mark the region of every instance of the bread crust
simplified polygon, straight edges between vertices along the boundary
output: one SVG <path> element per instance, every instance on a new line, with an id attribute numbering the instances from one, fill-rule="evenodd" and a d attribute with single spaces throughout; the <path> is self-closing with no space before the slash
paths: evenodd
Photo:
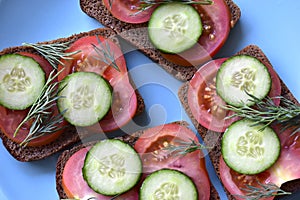
<path id="1" fill-rule="evenodd" d="M 217 175 L 220 180 L 219 162 L 221 155 L 221 141 L 222 133 L 211 131 L 200 125 L 197 121 L 193 116 L 190 108 L 188 105 L 188 100 L 187 93 L 188 95 L 189 82 L 185 82 L 179 89 L 178 94 L 180 100 L 187 114 L 195 127 L 207 146 L 214 146 L 209 152 L 209 156 L 215 169 Z M 265 64 L 267 63 L 272 66 L 268 58 L 258 46 L 254 45 L 249 45 L 237 53 L 237 55 L 249 55 L 255 57 Z M 281 84 L 281 95 L 299 105 L 299 103 L 287 87 L 284 82 L 280 78 Z M 227 195 L 230 200 L 236 199 L 225 189 Z M 214 145 L 218 143 L 220 145 Z"/>
<path id="2" fill-rule="evenodd" d="M 163 69 L 172 75 L 176 78 L 183 81 L 190 80 L 195 72 L 197 71 L 197 67 L 193 66 L 180 66 L 170 62 L 163 57 L 162 56 L 159 50 L 155 49 L 150 42 L 147 31 L 147 22 L 139 24 L 132 24 L 120 21 L 112 16 L 110 12 L 106 8 L 101 1 L 97 0 L 80 0 L 80 6 L 83 12 L 84 12 L 89 16 L 95 19 L 103 25 L 112 29 L 119 35 L 127 41 L 136 47 L 143 53 L 155 62 L 159 64 Z M 235 26 L 241 16 L 241 11 L 239 7 L 231 0 L 224 0 L 229 8 L 231 15 L 231 27 Z"/>
<path id="3" fill-rule="evenodd" d="M 65 149 L 79 142 L 89 135 L 86 133 L 77 133 L 76 127 L 70 126 L 54 141 L 48 144 L 41 146 L 34 147 L 28 146 L 21 146 L 8 138 L 0 131 L 0 137 L 4 146 L 12 156 L 16 159 L 20 161 L 26 162 L 35 160 L 39 160 L 47 157 L 57 152 Z M 117 44 L 119 44 L 118 40 L 115 33 L 112 29 L 106 28 L 101 28 L 90 31 L 74 34 L 68 37 L 56 39 L 51 41 L 39 42 L 44 44 L 57 43 L 62 43 L 66 42 L 75 41 L 82 37 L 96 35 L 102 36 L 107 38 L 111 38 Z M 0 55 L 21 52 L 28 52 L 38 54 L 33 48 L 22 46 L 18 46 L 14 47 L 11 47 L 4 49 L 0 52 Z M 136 89 L 137 99 L 137 108 L 136 115 L 137 115 L 143 112 L 145 108 L 144 102 L 142 97 Z M 130 79 L 132 85 L 135 88 L 133 81 Z"/>

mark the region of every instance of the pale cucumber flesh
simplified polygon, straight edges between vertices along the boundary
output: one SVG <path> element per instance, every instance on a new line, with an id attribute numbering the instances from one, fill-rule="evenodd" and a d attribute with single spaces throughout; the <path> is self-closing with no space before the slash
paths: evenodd
<path id="1" fill-rule="evenodd" d="M 144 181 L 140 189 L 140 200 L 156 200 L 179 199 L 185 199 L 194 200 L 198 199 L 198 195 L 196 187 L 191 179 L 186 175 L 176 170 L 168 169 L 163 169 L 154 172 L 147 177 Z"/>
<path id="2" fill-rule="evenodd" d="M 161 5 L 155 10 L 151 16 L 148 26 L 148 31 L 150 40 L 155 47 L 164 52 L 169 53 L 179 53 L 190 48 L 197 43 L 199 38 L 202 33 L 202 24 L 201 19 L 198 13 L 192 6 L 179 3 L 169 3 Z"/>
<path id="3" fill-rule="evenodd" d="M 129 190 L 136 185 L 140 178 L 142 173 L 142 163 L 140 158 L 137 152 L 129 145 L 119 140 L 113 139 L 108 139 L 99 142 L 92 147 L 87 154 L 82 171 L 83 171 L 83 176 L 86 181 L 91 188 L 98 193 L 111 196 L 123 193 Z"/>
<path id="4" fill-rule="evenodd" d="M 239 55 L 230 58 L 223 63 L 217 73 L 216 80 L 216 86 L 218 95 L 227 103 L 234 106 L 240 107 L 244 105 L 252 106 L 255 103 L 253 101 L 249 101 L 250 97 L 249 94 L 254 96 L 258 99 L 262 99 L 267 96 L 271 88 L 272 82 L 270 75 L 266 66 L 262 64 L 259 60 L 253 57 L 246 55 Z"/>
<path id="5" fill-rule="evenodd" d="M 275 163 L 279 156 L 281 147 L 280 145 L 280 141 L 276 133 L 270 127 L 266 127 L 262 130 L 263 125 L 261 124 L 254 126 L 255 122 L 247 119 L 243 119 L 233 123 L 225 132 L 222 138 L 221 146 L 221 150 L 223 158 L 225 162 L 229 167 L 238 172 L 244 174 L 256 174 L 264 171 L 270 167 Z"/>
<path id="6" fill-rule="evenodd" d="M 109 110 L 111 105 L 112 99 L 112 94 L 111 87 L 108 82 L 99 75 L 95 73 L 91 72 L 76 72 L 65 77 L 61 82 L 59 87 L 60 91 L 58 95 L 62 97 L 58 101 L 58 107 L 60 111 L 68 122 L 76 126 L 88 126 L 92 125 L 96 123 L 104 117 Z"/>
<path id="7" fill-rule="evenodd" d="M 33 104 L 41 93 L 45 83 L 45 73 L 38 63 L 34 59 L 30 57 L 25 56 L 16 54 L 5 54 L 0 57 L 0 104 L 7 108 L 14 110 L 23 110 L 27 108 Z"/>

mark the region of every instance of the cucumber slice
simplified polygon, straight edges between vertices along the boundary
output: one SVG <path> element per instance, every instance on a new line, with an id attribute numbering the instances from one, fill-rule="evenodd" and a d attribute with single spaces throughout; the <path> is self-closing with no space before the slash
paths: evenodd
<path id="1" fill-rule="evenodd" d="M 249 106 L 254 105 L 254 101 L 248 101 L 249 97 L 248 93 L 255 96 L 259 99 L 262 99 L 267 96 L 271 88 L 272 81 L 269 73 L 267 68 L 257 59 L 253 57 L 246 55 L 240 55 L 227 59 L 221 66 L 217 73 L 216 80 L 216 86 L 218 95 L 227 103 L 234 106 L 240 107 L 244 105 L 248 105 Z"/>
<path id="2" fill-rule="evenodd" d="M 92 125 L 96 123 L 104 117 L 109 110 L 111 105 L 112 99 L 112 94 L 111 87 L 108 82 L 99 75 L 95 73 L 91 72 L 78 72 L 67 75 L 62 81 L 59 86 L 60 91 L 58 95 L 64 97 L 58 99 L 58 106 L 59 110 L 63 115 L 66 120 L 70 123 L 75 126 L 87 126 Z"/>
<path id="3" fill-rule="evenodd" d="M 7 108 L 14 110 L 23 110 L 31 106 L 38 97 L 45 83 L 45 74 L 43 70 L 37 62 L 33 58 L 16 54 L 5 54 L 0 57 L 0 104 Z"/>
<path id="4" fill-rule="evenodd" d="M 247 119 L 243 119 L 233 123 L 225 132 L 222 138 L 221 145 L 221 150 L 223 158 L 225 162 L 229 167 L 238 172 L 244 174 L 257 174 L 264 171 L 270 167 L 275 163 L 279 156 L 281 147 L 280 145 L 280 141 L 276 133 L 269 126 L 262 130 L 263 125 L 253 126 L 254 122 Z"/>
<path id="5" fill-rule="evenodd" d="M 115 139 L 108 139 L 99 142 L 92 147 L 87 154 L 85 159 L 83 168 L 82 170 L 84 178 L 90 187 L 96 192 L 101 194 L 110 196 L 120 194 L 125 192 L 129 190 L 137 184 L 141 176 L 142 172 L 142 163 L 140 158 L 137 152 L 129 145 L 119 140 Z"/>
<path id="6" fill-rule="evenodd" d="M 180 3 L 169 3 L 160 5 L 152 14 L 148 24 L 148 29 L 149 37 L 154 46 L 164 52 L 171 53 L 179 53 L 185 50 L 191 48 L 195 44 L 196 44 L 199 38 L 202 33 L 202 24 L 201 19 L 198 13 L 192 6 Z"/>
<path id="7" fill-rule="evenodd" d="M 181 172 L 176 170 L 167 169 L 163 169 L 154 172 L 147 177 L 144 181 L 140 189 L 140 200 L 166 200 L 170 199 L 183 200 L 183 199 L 194 200 L 198 199 L 198 193 L 196 187 L 191 179 L 186 175 Z"/>

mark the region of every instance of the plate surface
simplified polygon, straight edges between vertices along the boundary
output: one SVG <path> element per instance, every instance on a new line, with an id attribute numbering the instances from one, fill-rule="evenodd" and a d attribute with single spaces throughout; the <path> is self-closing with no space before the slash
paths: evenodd
<path id="1" fill-rule="evenodd" d="M 300 66 L 298 61 L 300 41 L 300 1 L 290 0 L 253 0 L 249 1 L 241 0 L 235 0 L 241 9 L 243 15 L 235 28 L 231 31 L 230 36 L 222 49 L 216 57 L 222 57 L 232 55 L 249 44 L 256 44 L 263 50 L 268 57 L 281 78 L 287 85 L 298 100 L 300 100 Z M 25 42 L 37 42 L 51 40 L 94 29 L 101 26 L 98 22 L 85 15 L 80 9 L 78 0 L 5 0 L 0 0 L 0 50 L 13 46 L 18 46 Z M 137 119 L 139 126 L 148 127 L 179 120 L 189 121 L 177 98 L 177 91 L 182 83 L 171 76 L 138 51 L 132 49 L 126 56 L 128 68 L 146 104 L 147 116 L 142 116 Z M 8 154 L 1 142 L 0 147 L 0 200 L 30 199 L 57 200 L 58 196 L 55 187 L 55 167 L 58 154 L 41 161 L 26 163 L 18 162 Z M 222 199 L 226 198 L 209 162 L 208 166 L 213 182 L 220 191 Z"/>

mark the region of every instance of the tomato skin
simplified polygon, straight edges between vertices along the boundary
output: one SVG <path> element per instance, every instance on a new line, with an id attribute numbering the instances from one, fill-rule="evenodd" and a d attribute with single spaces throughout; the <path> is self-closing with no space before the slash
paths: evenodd
<path id="1" fill-rule="evenodd" d="M 210 61 L 204 65 L 196 72 L 192 78 L 189 83 L 188 96 L 188 104 L 193 116 L 197 121 L 201 125 L 210 130 L 218 132 L 224 132 L 230 124 L 238 119 L 238 117 L 231 118 L 224 120 L 225 117 L 234 114 L 233 112 L 227 112 L 225 111 L 218 115 L 212 113 L 212 106 L 208 106 L 211 104 L 210 99 L 206 99 L 205 95 L 210 92 L 205 91 L 206 87 L 212 83 L 215 87 L 215 82 L 211 81 L 215 78 L 217 71 L 221 65 L 227 58 L 221 58 L 214 60 Z M 269 63 L 264 63 L 268 70 L 270 74 L 272 80 L 272 84 L 271 89 L 268 95 L 270 97 L 275 97 L 280 96 L 281 92 L 281 86 L 279 78 L 277 74 Z M 216 94 L 212 94 L 214 101 L 217 105 L 224 106 L 227 104 Z M 277 98 L 272 101 L 276 104 L 274 105 L 279 105 L 280 99 Z"/>
<path id="2" fill-rule="evenodd" d="M 197 186 L 200 200 L 208 200 L 210 196 L 210 184 L 202 152 L 199 150 L 181 157 L 171 156 L 166 159 L 163 159 L 159 162 L 143 162 L 144 168 L 144 174 L 143 179 L 148 174 L 159 169 L 166 168 L 176 169 L 181 171 L 191 177 Z M 82 148 L 76 152 L 69 158 L 64 167 L 62 177 L 62 185 L 65 193 L 67 194 L 68 198 L 81 198 L 93 196 L 100 200 L 111 199 L 111 197 L 104 196 L 96 193 L 90 188 L 84 180 L 82 174 L 82 168 L 86 154 L 91 146 L 87 146 Z M 156 150 L 157 145 L 161 145 L 161 142 L 170 141 L 174 139 L 182 139 L 186 141 L 190 141 L 190 139 L 197 139 L 195 134 L 190 130 L 183 126 L 176 124 L 169 124 L 160 126 L 146 130 L 142 136 L 137 141 L 134 147 L 144 160 L 148 158 L 153 154 L 152 150 Z M 119 196 L 120 199 L 131 200 L 138 200 L 138 193 L 141 182 L 140 182 L 131 190 Z"/>
<path id="3" fill-rule="evenodd" d="M 220 177 L 222 182 L 224 186 L 229 192 L 230 194 L 234 195 L 237 200 L 241 200 L 244 199 L 237 196 L 235 195 L 239 195 L 243 196 L 245 195 L 243 191 L 241 189 L 246 187 L 245 182 L 246 184 L 250 184 L 253 186 L 258 186 L 258 181 L 263 184 L 267 184 L 271 182 L 268 181 L 269 172 L 264 172 L 258 175 L 245 175 L 239 174 L 230 169 L 225 163 L 222 157 L 221 156 L 219 165 L 220 171 Z M 270 198 L 265 198 L 265 200 L 270 200 L 274 198 L 272 197 Z"/>
<path id="4" fill-rule="evenodd" d="M 53 69 L 53 68 L 50 64 L 46 59 L 39 55 L 26 52 L 18 52 L 18 54 L 25 56 L 27 56 L 32 58 L 37 62 L 38 62 L 43 69 L 46 75 L 46 77 L 48 77 L 50 73 Z"/>
<path id="5" fill-rule="evenodd" d="M 111 13 L 114 17 L 121 21 L 134 24 L 143 23 L 149 21 L 150 18 L 152 13 L 156 6 L 152 6 L 152 7 L 142 12 L 139 12 L 140 10 L 138 9 L 141 5 L 141 3 L 137 0 L 113 0 L 110 6 L 110 0 L 102 0 L 102 1 L 105 6 Z M 138 12 L 140 13 L 136 14 Z"/>
<path id="6" fill-rule="evenodd" d="M 14 138 L 14 133 L 16 129 L 18 126 L 26 116 L 30 108 L 29 108 L 25 110 L 11 110 L 6 108 L 2 106 L 0 106 L 0 128 L 3 133 L 11 140 L 17 143 L 21 143 L 26 137 L 29 131 L 30 125 L 31 127 L 31 122 L 26 122 L 21 128 L 15 137 Z M 63 131 L 64 130 L 61 130 L 46 136 L 40 137 L 31 141 L 26 145 L 28 146 L 39 146 L 50 143 L 59 137 Z M 43 69 L 45 71 L 47 78 L 53 69 L 49 62 L 47 61 L 42 57 L 38 55 L 26 52 L 19 52 L 17 53 L 26 56 L 31 57 L 37 61 Z M 58 110 L 57 110 L 56 106 L 51 109 L 54 114 L 58 114 Z M 63 126 L 65 122 L 64 122 L 60 125 Z"/>
<path id="7" fill-rule="evenodd" d="M 230 26 L 231 14 L 229 9 L 226 3 L 222 0 L 215 0 L 212 5 L 193 5 L 198 12 L 202 19 L 204 25 L 204 30 L 201 37 L 199 39 L 197 44 L 193 47 L 181 53 L 177 54 L 161 53 L 164 58 L 173 63 L 183 66 L 196 66 L 202 64 L 207 61 L 211 59 L 220 49 L 224 44 L 229 34 L 230 30 Z M 151 7 L 151 8 L 137 14 L 134 14 L 140 11 L 136 8 L 140 7 L 140 2 L 136 0 L 131 1 L 127 0 L 123 1 L 119 0 L 115 0 L 111 2 L 110 0 L 103 0 L 102 2 L 114 17 L 121 21 L 129 23 L 137 24 L 141 23 L 146 22 L 150 19 L 152 12 L 155 10 L 156 6 Z"/>
<path id="8" fill-rule="evenodd" d="M 270 97 L 277 97 L 281 95 L 281 83 L 279 78 L 277 74 L 271 64 L 267 63 L 263 63 L 268 69 L 269 72 L 271 77 L 272 83 L 271 89 L 268 95 Z M 274 104 L 278 106 L 280 103 L 280 99 L 278 98 L 274 98 L 276 99 L 273 99 Z"/>
<path id="9" fill-rule="evenodd" d="M 85 180 L 83 179 L 82 170 L 84 163 L 85 157 L 88 151 L 91 147 L 92 146 L 89 146 L 81 149 L 72 155 L 68 160 L 65 165 L 64 170 L 62 176 L 62 186 L 68 198 L 73 198 L 86 199 L 90 197 L 94 197 L 99 200 L 109 200 L 113 197 L 109 196 L 105 196 L 97 193 L 90 188 Z M 119 196 L 119 198 L 121 198 L 125 200 L 137 200 L 138 198 L 138 192 L 136 188 L 135 188 Z"/>
<path id="10" fill-rule="evenodd" d="M 222 182 L 224 186 L 231 194 L 236 195 L 236 194 L 243 195 L 243 193 L 240 189 L 245 187 L 244 182 L 255 184 L 257 185 L 257 179 L 262 183 L 271 183 L 275 184 L 280 187 L 284 182 L 291 180 L 300 178 L 300 162 L 299 158 L 300 152 L 300 143 L 299 132 L 295 135 L 291 136 L 291 132 L 287 130 L 285 132 L 278 134 L 281 142 L 281 153 L 279 158 L 273 166 L 267 170 L 259 174 L 251 176 L 247 175 L 243 175 L 235 172 L 226 165 L 221 156 L 219 165 L 220 173 L 220 177 Z M 275 127 L 276 132 L 279 133 L 278 127 Z M 273 199 L 275 197 L 266 198 L 269 200 Z"/>
<path id="11" fill-rule="evenodd" d="M 18 111 L 10 110 L 4 107 L 0 106 L 0 128 L 3 133 L 11 140 L 17 143 L 21 143 L 26 137 L 29 131 L 31 124 L 30 122 L 26 122 L 19 131 L 15 137 L 14 138 L 14 133 L 17 127 L 22 121 L 26 116 L 29 110 L 29 109 Z M 49 143 L 55 140 L 62 134 L 63 130 L 61 130 L 54 133 L 34 139 L 27 144 L 27 146 L 41 146 Z M 55 114 L 58 114 L 58 111 L 56 107 L 51 111 Z M 66 123 L 64 122 L 59 126 L 62 126 Z"/>
<path id="12" fill-rule="evenodd" d="M 193 47 L 185 51 L 178 54 L 173 54 L 161 53 L 162 56 L 169 61 L 182 66 L 197 66 L 202 64 L 211 59 L 220 49 L 224 44 L 229 34 L 230 30 L 230 26 L 231 14 L 227 5 L 224 0 L 214 0 L 212 5 L 193 5 L 200 14 L 203 26 L 204 27 L 203 32 L 198 41 Z"/>
<path id="13" fill-rule="evenodd" d="M 205 89 L 208 85 L 213 84 L 215 85 L 215 82 L 211 81 L 215 78 L 217 71 L 222 63 L 226 60 L 226 58 L 222 58 L 209 62 L 200 68 L 195 74 L 191 80 L 189 84 L 188 95 L 188 104 L 194 117 L 201 125 L 210 130 L 218 132 L 224 132 L 227 127 L 234 121 L 238 118 L 233 118 L 224 120 L 225 117 L 234 113 L 232 112 L 226 112 L 224 109 L 223 111 L 227 113 L 224 113 L 218 117 L 212 114 L 211 107 L 209 104 L 209 100 L 206 100 L 203 94 L 205 94 Z M 224 106 L 227 104 L 216 94 L 211 96 L 216 100 L 217 105 Z"/>
<path id="14" fill-rule="evenodd" d="M 197 187 L 198 191 L 198 196 L 200 200 L 208 200 L 210 197 L 210 181 L 209 181 L 202 152 L 198 150 L 180 157 L 173 155 L 162 149 L 166 143 L 172 143 L 179 139 L 179 140 L 190 141 L 190 139 L 197 140 L 196 135 L 190 130 L 186 127 L 178 124 L 167 124 L 146 130 L 143 134 L 137 141 L 134 147 L 141 156 L 143 164 L 143 170 L 146 175 L 158 170 L 165 168 L 174 169 L 178 170 L 184 173 L 190 177 L 194 182 Z"/>
<path id="15" fill-rule="evenodd" d="M 99 128 L 103 132 L 107 132 L 115 130 L 123 126 L 130 121 L 135 114 L 137 107 L 137 97 L 134 89 L 130 83 L 126 66 L 126 61 L 120 48 L 111 40 L 98 36 L 103 45 L 109 45 L 110 51 L 114 53 L 115 62 L 119 69 L 119 71 L 106 63 L 95 59 L 97 55 L 94 48 L 91 44 L 98 45 L 98 41 L 96 36 L 88 36 L 79 39 L 73 43 L 67 51 L 67 52 L 71 52 L 79 50 L 82 51 L 72 56 L 73 60 L 63 60 L 64 66 L 60 65 L 58 66 L 58 70 L 64 69 L 58 77 L 59 82 L 61 80 L 69 74 L 78 71 L 85 71 L 94 72 L 102 76 L 109 82 L 113 89 L 113 99 L 112 106 L 109 112 L 99 123 L 100 127 L 96 125 L 88 128 L 94 132 L 99 132 Z"/>
<path id="16" fill-rule="evenodd" d="M 281 129 L 277 127 L 273 128 L 277 132 L 281 142 L 281 152 L 280 156 L 278 160 L 268 171 L 269 171 L 271 175 L 270 176 L 269 181 L 274 183 L 278 185 L 280 185 L 285 182 L 296 178 L 300 178 L 300 162 L 299 158 L 300 152 L 300 137 L 299 132 L 295 134 L 292 135 L 290 130 L 287 130 L 281 133 Z"/>

